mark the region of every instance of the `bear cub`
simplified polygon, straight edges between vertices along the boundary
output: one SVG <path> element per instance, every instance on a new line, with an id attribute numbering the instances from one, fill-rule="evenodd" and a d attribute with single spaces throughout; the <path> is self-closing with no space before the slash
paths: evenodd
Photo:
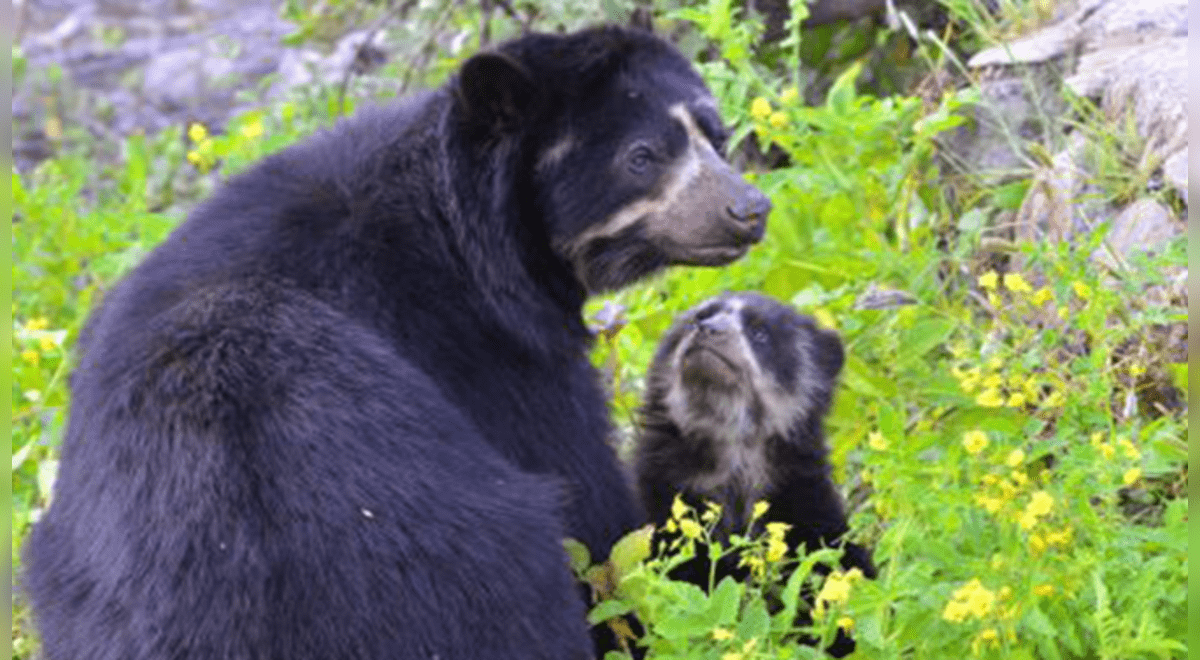
<path id="1" fill-rule="evenodd" d="M 790 548 L 841 547 L 843 568 L 858 568 L 869 579 L 877 574 L 868 549 L 841 539 L 849 529 L 843 503 L 830 474 L 823 425 L 845 356 L 838 336 L 775 300 L 756 293 L 743 292 L 720 295 L 683 314 L 662 338 L 649 371 L 634 459 L 638 491 L 651 519 L 660 528 L 670 517 L 675 496 L 702 512 L 707 501 L 720 505 L 722 514 L 715 527 L 720 538 L 748 530 L 755 502 L 765 500 L 770 506 L 750 531 L 759 533 L 769 521 L 791 525 L 785 537 Z M 697 557 L 675 568 L 671 577 L 707 587 L 710 573 L 706 547 L 697 547 Z M 718 582 L 726 575 L 742 580 L 748 575 L 735 554 L 722 556 L 715 575 Z M 837 657 L 853 650 L 853 641 L 840 638 L 829 652 Z M 655 545 L 661 547 L 667 536 L 659 531 Z"/>

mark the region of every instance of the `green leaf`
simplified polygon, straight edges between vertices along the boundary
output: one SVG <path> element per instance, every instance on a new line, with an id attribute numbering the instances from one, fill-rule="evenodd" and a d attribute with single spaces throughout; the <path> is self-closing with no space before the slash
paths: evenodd
<path id="1" fill-rule="evenodd" d="M 901 364 L 906 365 L 912 362 L 922 360 L 927 352 L 937 346 L 944 345 L 948 337 L 954 330 L 955 324 L 943 319 L 926 319 L 916 323 L 913 327 L 906 331 L 901 338 L 900 344 L 903 349 L 901 353 L 902 359 Z"/>
<path id="2" fill-rule="evenodd" d="M 710 597 L 710 610 L 716 617 L 717 625 L 729 624 L 737 618 L 743 590 L 743 585 L 727 575 L 718 585 Z"/>
<path id="3" fill-rule="evenodd" d="M 770 617 L 765 602 L 756 593 L 743 609 L 742 617 L 737 630 L 737 637 L 744 640 L 757 639 L 765 637 L 770 628 Z"/>
<path id="4" fill-rule="evenodd" d="M 588 614 L 588 620 L 591 625 L 595 625 L 613 618 L 622 616 L 633 611 L 633 606 L 621 600 L 606 600 L 595 606 Z"/>
<path id="5" fill-rule="evenodd" d="M 647 525 L 624 535 L 612 548 L 609 561 L 612 566 L 617 581 L 630 573 L 640 564 L 650 556 L 650 545 L 653 535 L 654 529 L 652 525 Z"/>
<path id="6" fill-rule="evenodd" d="M 855 82 L 862 70 L 862 62 L 856 61 L 838 76 L 827 95 L 826 108 L 836 115 L 849 114 L 853 109 L 853 103 L 857 96 L 856 86 Z"/>
<path id="7" fill-rule="evenodd" d="M 591 565 L 591 561 L 590 552 L 584 544 L 573 538 L 567 538 L 563 540 L 563 544 L 568 556 L 571 568 L 575 574 L 580 575 Z"/>

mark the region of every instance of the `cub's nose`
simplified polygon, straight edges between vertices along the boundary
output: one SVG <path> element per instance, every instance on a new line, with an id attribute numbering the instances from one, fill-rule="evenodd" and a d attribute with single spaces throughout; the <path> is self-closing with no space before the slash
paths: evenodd
<path id="1" fill-rule="evenodd" d="M 722 311 L 696 320 L 696 325 L 698 332 L 702 335 L 710 336 L 732 332 L 737 330 L 733 315 L 725 311 Z"/>

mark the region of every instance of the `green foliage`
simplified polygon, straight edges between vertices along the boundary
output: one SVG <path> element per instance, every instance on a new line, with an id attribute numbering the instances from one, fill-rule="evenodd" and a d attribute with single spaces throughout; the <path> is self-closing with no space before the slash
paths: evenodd
<path id="1" fill-rule="evenodd" d="M 974 256 L 987 213 L 1020 204 L 1028 180 L 997 190 L 956 214 L 944 198 L 933 162 L 934 136 L 962 121 L 955 112 L 971 93 L 948 94 L 932 107 L 914 98 L 874 99 L 856 92 L 857 65 L 847 68 L 819 107 L 802 107 L 794 83 L 757 65 L 729 4 L 717 0 L 676 15 L 697 22 L 700 32 L 729 41 L 704 69 L 738 135 L 752 134 L 785 150 L 792 166 L 755 177 L 775 202 L 766 240 L 744 260 L 720 271 L 680 270 L 597 303 L 595 309 L 621 309 L 623 328 L 601 334 L 595 358 L 611 376 L 616 418 L 631 426 L 655 340 L 678 312 L 726 289 L 756 289 L 790 302 L 842 333 L 848 359 L 829 426 L 839 478 L 867 496 L 854 515 L 852 535 L 874 546 L 883 569 L 878 581 L 856 584 L 839 615 L 851 619 L 862 658 L 1173 658 L 1186 656 L 1186 418 L 1126 404 L 1143 394 L 1147 375 L 1167 361 L 1143 340 L 1164 324 L 1186 322 L 1186 310 L 1143 300 L 1146 287 L 1165 285 L 1164 271 L 1184 266 L 1183 240 L 1158 257 L 1144 259 L 1117 278 L 1099 273 L 1089 258 L 1101 235 L 1077 245 L 1027 245 L 1000 273 L 978 267 Z M 741 586 L 737 608 L 721 609 L 703 591 L 667 582 L 653 561 L 616 590 L 644 618 L 652 657 L 804 657 L 810 650 L 789 645 L 795 631 L 764 630 L 753 648 L 716 642 L 712 630 L 752 625 L 769 584 Z M 864 303 L 880 291 L 904 291 L 915 303 L 881 310 Z M 1167 380 L 1181 386 L 1187 371 L 1181 364 Z"/>

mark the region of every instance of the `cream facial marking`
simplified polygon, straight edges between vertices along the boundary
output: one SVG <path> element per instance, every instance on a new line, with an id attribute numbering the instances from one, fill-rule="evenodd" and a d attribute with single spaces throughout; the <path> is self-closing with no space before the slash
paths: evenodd
<path id="1" fill-rule="evenodd" d="M 670 418 L 681 424 L 681 432 L 686 436 L 709 438 L 714 441 L 717 464 L 712 471 L 695 475 L 688 486 L 699 491 L 713 493 L 736 482 L 735 489 L 747 495 L 750 501 L 772 482 L 771 466 L 767 463 L 766 448 L 771 437 L 787 437 L 791 427 L 811 409 L 816 390 L 827 387 L 819 379 L 806 333 L 800 333 L 793 348 L 800 360 L 796 383 L 780 383 L 759 359 L 750 343 L 743 310 L 754 302 L 737 296 L 722 300 L 719 309 L 704 319 L 722 335 L 718 348 L 737 366 L 743 382 L 716 393 L 689 387 L 682 379 L 684 354 L 696 341 L 715 341 L 701 337 L 700 329 L 693 329 L 681 340 L 671 355 L 671 379 L 664 400 Z"/>
<path id="2" fill-rule="evenodd" d="M 542 153 L 535 166 L 535 170 L 540 174 L 560 163 L 577 145 L 577 141 L 573 135 L 568 134 Z"/>
<path id="3" fill-rule="evenodd" d="M 656 197 L 639 199 L 614 213 L 605 221 L 585 231 L 573 239 L 563 250 L 573 259 L 585 245 L 597 238 L 618 234 L 643 217 L 664 212 L 676 204 L 679 196 L 692 185 L 695 179 L 703 173 L 704 167 L 702 155 L 706 153 L 719 158 L 706 137 L 698 130 L 690 113 L 684 104 L 680 103 L 669 108 L 669 114 L 681 122 L 688 134 L 687 150 L 667 174 L 665 183 Z"/>

